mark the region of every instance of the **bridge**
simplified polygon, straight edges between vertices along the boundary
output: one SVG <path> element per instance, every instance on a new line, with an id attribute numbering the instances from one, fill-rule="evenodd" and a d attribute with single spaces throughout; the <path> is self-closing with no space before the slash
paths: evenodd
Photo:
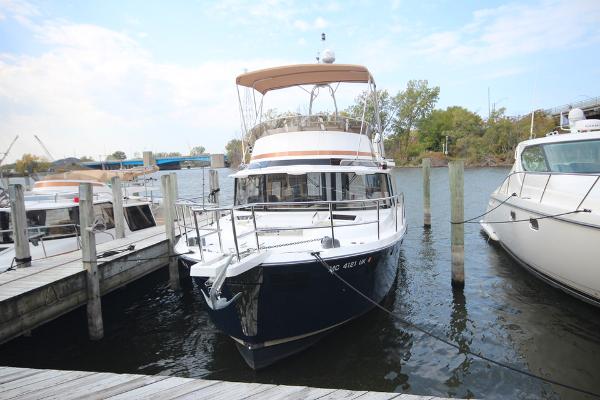
<path id="1" fill-rule="evenodd" d="M 203 162 L 209 165 L 214 162 L 214 156 L 219 156 L 216 154 L 201 154 L 203 155 L 191 156 L 161 157 L 155 159 L 155 165 L 159 167 L 159 169 L 178 169 L 181 167 L 181 163 L 188 162 Z M 144 161 L 141 157 L 136 159 L 118 160 L 94 161 L 81 163 L 81 165 L 94 169 L 113 169 L 130 168 L 144 166 Z M 227 163 L 227 157 L 225 154 L 224 158 L 224 162 Z"/>
<path id="2" fill-rule="evenodd" d="M 566 104 L 556 107 L 543 110 L 548 115 L 550 115 L 556 119 L 560 118 L 561 112 L 566 118 L 569 111 L 573 108 L 580 108 L 584 113 L 587 119 L 600 119 L 600 97 L 595 97 L 580 101 Z"/>

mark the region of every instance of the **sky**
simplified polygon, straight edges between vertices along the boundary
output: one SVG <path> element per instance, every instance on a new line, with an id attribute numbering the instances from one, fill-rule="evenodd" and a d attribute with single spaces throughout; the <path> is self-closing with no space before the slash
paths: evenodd
<path id="1" fill-rule="evenodd" d="M 378 87 L 395 94 L 411 79 L 427 79 L 430 85 L 440 86 L 439 109 L 458 104 L 487 118 L 489 89 L 491 103 L 506 108 L 508 115 L 522 115 L 536 109 L 552 107 L 600 96 L 600 0 L 487 1 L 361 0 L 327 1 L 258 0 L 187 1 L 117 0 L 89 1 L 38 1 L 0 0 L 0 152 L 4 152 L 15 135 L 20 137 L 5 162 L 12 162 L 26 152 L 44 156 L 43 148 L 32 139 L 37 134 L 54 158 L 88 155 L 98 159 L 121 149 L 130 157 L 145 150 L 187 153 L 192 146 L 202 145 L 210 152 L 223 152 L 227 141 L 241 136 L 235 77 L 244 71 L 287 64 L 313 62 L 321 47 L 320 32 L 327 33 L 326 45 L 335 51 L 337 63 L 363 64 L 371 70 Z"/>

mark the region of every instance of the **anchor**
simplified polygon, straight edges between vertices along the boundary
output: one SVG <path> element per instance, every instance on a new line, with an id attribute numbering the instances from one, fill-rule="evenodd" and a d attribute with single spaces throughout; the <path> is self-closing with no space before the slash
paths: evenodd
<path id="1" fill-rule="evenodd" d="M 241 296 L 241 292 L 236 294 L 229 300 L 221 297 L 221 289 L 226 277 L 227 270 L 234 255 L 228 255 L 221 266 L 219 267 L 215 278 L 210 288 L 208 297 L 202 289 L 201 291 L 208 306 L 215 311 L 223 309 L 227 307 Z M 211 282 L 210 278 L 207 283 L 207 284 Z"/>

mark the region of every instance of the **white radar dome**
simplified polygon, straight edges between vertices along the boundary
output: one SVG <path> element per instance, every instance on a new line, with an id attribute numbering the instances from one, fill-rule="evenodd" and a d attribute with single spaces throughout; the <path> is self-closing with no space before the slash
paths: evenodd
<path id="1" fill-rule="evenodd" d="M 321 58 L 322 62 L 330 64 L 335 62 L 335 54 L 333 50 L 329 49 L 326 49 L 322 51 Z"/>
<path id="2" fill-rule="evenodd" d="M 581 109 L 577 108 L 574 108 L 569 111 L 568 115 L 568 119 L 570 124 L 573 124 L 578 121 L 586 119 L 584 113 Z"/>

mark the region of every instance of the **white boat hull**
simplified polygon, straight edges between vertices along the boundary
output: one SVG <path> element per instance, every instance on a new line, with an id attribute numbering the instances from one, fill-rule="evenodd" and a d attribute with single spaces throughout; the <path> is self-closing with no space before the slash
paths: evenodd
<path id="1" fill-rule="evenodd" d="M 481 223 L 483 229 L 492 240 L 498 241 L 511 256 L 533 273 L 547 282 L 587 302 L 600 306 L 600 227 L 586 220 L 587 213 L 571 214 L 554 218 L 538 218 L 557 213 L 524 199 L 514 198 L 489 213 Z M 492 196 L 488 209 L 495 207 L 505 198 Z M 530 218 L 537 219 L 537 228 L 530 222 Z M 523 222 L 504 222 L 513 219 Z"/>

